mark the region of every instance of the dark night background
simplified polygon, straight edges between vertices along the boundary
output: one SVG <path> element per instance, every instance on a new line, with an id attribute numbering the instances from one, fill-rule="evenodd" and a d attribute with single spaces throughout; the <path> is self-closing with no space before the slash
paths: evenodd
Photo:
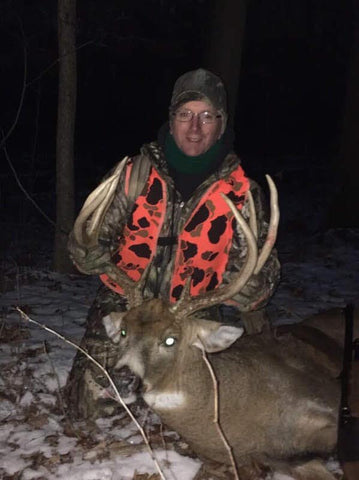
<path id="1" fill-rule="evenodd" d="M 286 219 L 286 205 L 282 205 L 284 230 L 311 234 L 327 227 L 332 192 L 336 185 L 336 169 L 340 159 L 341 138 L 350 51 L 354 36 L 353 3 L 342 0 L 249 0 L 247 7 L 246 27 L 242 48 L 240 83 L 234 123 L 236 147 L 247 173 L 261 182 L 266 172 L 273 175 L 279 188 L 282 202 L 286 202 L 286 192 L 295 193 L 295 220 Z M 183 0 L 113 1 L 77 0 L 78 83 L 75 166 L 77 212 L 85 197 L 114 163 L 124 156 L 137 153 L 142 143 L 155 139 L 160 125 L 166 120 L 168 105 L 174 81 L 183 72 L 203 66 L 209 38 L 221 34 L 210 29 L 214 0 Z M 6 142 L 7 157 L 0 151 L 1 251 L 7 252 L 21 242 L 23 249 L 14 260 L 19 263 L 29 261 L 30 252 L 41 248 L 39 239 L 52 238 L 53 228 L 38 212 L 20 189 L 13 170 L 27 192 L 50 218 L 55 219 L 55 158 L 58 80 L 57 47 L 57 1 L 2 1 L 0 5 L 0 126 L 4 136 L 15 122 L 24 80 L 24 44 L 27 51 L 27 72 L 24 102 L 14 129 Z M 306 222 L 318 209 L 317 200 L 324 210 L 313 227 Z"/>

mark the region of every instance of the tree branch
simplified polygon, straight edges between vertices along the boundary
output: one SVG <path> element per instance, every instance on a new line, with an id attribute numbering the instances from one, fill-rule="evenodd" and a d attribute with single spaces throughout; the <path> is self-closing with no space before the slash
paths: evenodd
<path id="1" fill-rule="evenodd" d="M 70 345 L 82 353 L 102 371 L 108 380 L 115 394 L 116 399 L 123 407 L 140 432 L 143 439 L 147 447 L 150 456 L 156 467 L 161 479 L 166 480 L 165 477 L 150 445 L 147 437 L 143 429 L 128 407 L 123 400 L 116 386 L 111 377 L 105 368 L 97 361 L 85 350 L 81 347 L 70 340 L 69 340 L 54 330 L 32 319 L 23 311 L 18 307 L 15 308 L 20 314 L 23 319 L 29 322 L 34 324 L 59 338 L 66 343 Z"/>
<path id="2" fill-rule="evenodd" d="M 5 144 L 7 140 L 14 130 L 17 124 L 22 108 L 26 89 L 27 69 L 27 55 L 26 40 L 22 25 L 20 19 L 18 18 L 23 39 L 24 64 L 24 68 L 23 83 L 19 103 L 15 117 L 13 123 L 6 134 L 4 136 L 0 144 L 0 149 L 4 148 Z"/>
<path id="3" fill-rule="evenodd" d="M 39 212 L 49 223 L 55 227 L 56 225 L 54 221 L 49 217 L 46 214 L 39 206 L 26 190 L 24 186 L 22 184 L 12 163 L 9 156 L 5 144 L 2 148 L 5 156 L 12 172 L 19 187 L 26 197 L 33 205 Z"/>
<path id="4" fill-rule="evenodd" d="M 232 448 L 227 440 L 219 421 L 219 401 L 218 382 L 215 373 L 211 364 L 207 356 L 202 342 L 200 338 L 201 337 L 197 337 L 201 345 L 202 357 L 207 367 L 211 377 L 213 386 L 214 400 L 214 415 L 213 422 L 214 422 L 219 435 L 227 451 L 230 458 L 231 464 L 233 468 L 234 474 L 236 480 L 240 480 L 236 463 L 233 454 Z"/>

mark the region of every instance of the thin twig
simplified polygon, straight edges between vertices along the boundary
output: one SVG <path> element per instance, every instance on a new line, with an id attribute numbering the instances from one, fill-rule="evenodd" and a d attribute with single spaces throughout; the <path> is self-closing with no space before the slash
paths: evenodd
<path id="1" fill-rule="evenodd" d="M 37 81 L 50 70 L 59 63 L 60 59 L 69 55 L 73 55 L 73 51 L 71 51 L 59 57 L 58 57 L 43 70 L 34 78 L 27 83 L 26 84 L 27 87 L 31 85 Z M 89 40 L 80 45 L 76 47 L 75 47 L 74 51 L 77 51 L 86 46 L 90 44 L 93 44 L 94 42 L 93 40 Z"/>
<path id="2" fill-rule="evenodd" d="M 202 357 L 207 367 L 211 377 L 213 386 L 214 402 L 214 416 L 213 421 L 215 424 L 219 435 L 227 451 L 230 458 L 231 464 L 233 468 L 234 474 L 236 480 L 240 480 L 236 463 L 233 455 L 232 448 L 229 443 L 224 433 L 219 421 L 219 402 L 218 381 L 216 377 L 212 366 L 207 356 L 202 342 L 200 337 L 196 337 L 199 339 L 201 345 Z"/>
<path id="3" fill-rule="evenodd" d="M 4 147 L 7 140 L 12 133 L 16 126 L 22 109 L 26 89 L 27 69 L 27 52 L 25 35 L 23 29 L 20 19 L 18 19 L 20 24 L 20 29 L 22 34 L 23 40 L 24 63 L 24 67 L 23 82 L 19 103 L 15 117 L 13 123 L 6 134 L 4 136 L 0 144 L 0 149 Z"/>
<path id="4" fill-rule="evenodd" d="M 38 144 L 39 130 L 40 107 L 41 99 L 41 84 L 39 84 L 37 88 L 37 97 L 36 108 L 36 112 L 35 119 L 36 117 L 35 125 L 35 129 L 33 142 L 32 151 L 31 155 L 32 169 L 34 169 L 35 163 L 35 156 Z"/>
<path id="5" fill-rule="evenodd" d="M 21 21 L 19 19 L 21 34 L 22 32 L 23 42 L 24 64 L 23 82 L 18 107 L 16 113 L 15 118 L 7 133 L 3 133 L 3 137 L 0 143 L 0 150 L 3 150 L 7 161 L 14 175 L 16 181 L 20 189 L 35 207 L 51 224 L 55 226 L 55 222 L 54 222 L 46 215 L 32 198 L 27 192 L 21 183 L 16 171 L 11 161 L 6 148 L 6 142 L 14 130 L 18 122 L 19 117 L 23 106 L 24 99 L 27 86 L 27 55 L 26 40 Z"/>
<path id="6" fill-rule="evenodd" d="M 164 480 L 166 480 L 165 477 L 150 445 L 146 435 L 143 429 L 130 410 L 123 400 L 116 386 L 111 377 L 105 368 L 97 361 L 85 350 L 81 347 L 70 340 L 69 340 L 54 330 L 32 319 L 24 312 L 18 307 L 15 308 L 20 314 L 23 319 L 29 322 L 34 324 L 56 336 L 66 343 L 70 345 L 82 353 L 102 371 L 107 378 L 111 386 L 115 393 L 117 400 L 123 407 L 140 432 L 145 443 L 152 460 L 156 467 L 160 476 Z"/>
<path id="7" fill-rule="evenodd" d="M 61 393 L 61 389 L 60 380 L 55 368 L 54 364 L 48 350 L 48 347 L 46 341 L 43 342 L 44 347 L 44 351 L 47 357 L 51 367 L 51 369 L 56 380 L 57 386 L 57 394 L 59 405 L 60 408 L 65 418 L 67 418 L 67 416 L 63 400 Z"/>
<path id="8" fill-rule="evenodd" d="M 12 163 L 9 156 L 5 145 L 3 145 L 2 149 L 3 149 L 5 156 L 10 167 L 14 175 L 16 181 L 20 189 L 24 194 L 26 197 L 47 221 L 54 226 L 56 226 L 56 223 L 49 217 L 46 214 L 29 194 L 26 190 L 24 186 L 22 184 Z"/>

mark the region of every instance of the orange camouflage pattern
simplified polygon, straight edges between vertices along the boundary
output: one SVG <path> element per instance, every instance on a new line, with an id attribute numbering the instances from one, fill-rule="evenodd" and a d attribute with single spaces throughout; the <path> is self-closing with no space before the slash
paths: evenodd
<path id="1" fill-rule="evenodd" d="M 170 298 L 171 303 L 176 302 L 180 296 L 187 278 L 192 276 L 191 295 L 195 296 L 203 292 L 211 290 L 221 284 L 227 264 L 236 222 L 231 211 L 220 193 L 225 193 L 240 210 L 242 208 L 249 185 L 249 181 L 240 165 L 225 177 L 216 181 L 208 189 L 202 197 L 178 236 L 178 244 L 171 281 Z M 151 262 L 156 252 L 158 239 L 166 216 L 166 209 L 167 203 L 165 182 L 153 166 L 150 172 L 148 181 L 143 193 L 136 200 L 132 213 L 120 239 L 115 261 L 117 266 L 127 273 L 132 280 L 138 281 L 147 265 Z M 123 290 L 104 273 L 100 278 L 107 286 L 116 292 L 122 294 Z M 129 178 L 131 165 L 130 163 L 126 177 Z"/>

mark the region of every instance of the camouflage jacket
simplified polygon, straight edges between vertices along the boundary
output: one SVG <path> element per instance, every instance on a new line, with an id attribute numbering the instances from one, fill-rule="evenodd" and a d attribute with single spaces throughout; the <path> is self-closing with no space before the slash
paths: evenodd
<path id="1" fill-rule="evenodd" d="M 119 241 L 130 219 L 133 208 L 133 202 L 126 193 L 126 171 L 123 170 L 113 201 L 107 211 L 100 228 L 99 239 L 99 245 L 91 250 L 85 250 L 78 245 L 72 233 L 70 234 L 69 247 L 71 258 L 81 271 L 90 274 L 100 274 L 105 282 L 104 266 L 107 261 L 111 261 L 117 264 L 121 251 L 119 251 Z M 169 174 L 167 164 L 161 149 L 156 141 L 143 146 L 139 155 L 131 160 L 134 164 L 145 157 L 155 168 L 166 186 L 167 194 L 166 214 L 161 229 L 165 237 L 170 237 L 177 234 L 180 226 L 184 224 L 184 220 L 188 219 L 205 193 L 214 182 L 226 177 L 238 168 L 241 160 L 234 154 L 227 155 L 219 169 L 198 186 L 191 197 L 185 203 L 175 188 L 173 180 Z M 272 294 L 278 282 L 280 266 L 274 249 L 259 275 L 253 275 L 245 287 L 230 301 L 241 313 L 256 310 L 264 306 Z M 165 299 L 169 299 L 172 273 L 174 261 L 178 244 L 165 242 L 157 246 L 149 273 L 145 291 L 145 297 L 160 296 Z M 232 274 L 240 269 L 246 254 L 246 243 L 240 229 L 235 229 L 225 271 L 221 282 L 226 283 L 230 282 Z M 268 230 L 268 213 L 262 191 L 256 182 L 249 180 L 250 189 L 254 200 L 257 215 L 258 235 L 258 245 L 260 249 Z M 106 303 L 111 299 L 110 303 L 116 303 L 121 310 L 124 304 L 123 297 L 105 286 L 100 289 L 98 301 Z M 244 200 L 242 215 L 248 220 L 249 211 L 248 202 Z"/>

